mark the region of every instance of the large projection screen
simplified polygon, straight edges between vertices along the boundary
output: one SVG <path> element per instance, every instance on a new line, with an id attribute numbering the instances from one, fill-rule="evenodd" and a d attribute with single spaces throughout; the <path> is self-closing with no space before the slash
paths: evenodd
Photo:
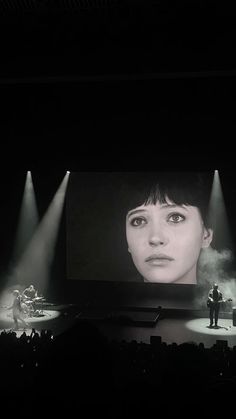
<path id="1" fill-rule="evenodd" d="M 67 262 L 67 278 L 73 280 L 100 281 L 140 282 L 179 284 L 193 284 L 197 282 L 198 257 L 203 250 L 211 246 L 212 236 L 212 231 L 208 223 L 207 212 L 211 187 L 212 177 L 211 173 L 186 172 L 71 172 L 69 181 L 66 202 Z"/>

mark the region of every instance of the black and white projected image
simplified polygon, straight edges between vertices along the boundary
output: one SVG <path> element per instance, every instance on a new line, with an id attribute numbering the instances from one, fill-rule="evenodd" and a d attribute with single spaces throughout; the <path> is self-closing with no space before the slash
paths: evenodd
<path id="1" fill-rule="evenodd" d="M 80 280 L 90 280 L 157 283 L 176 284 L 196 284 L 198 276 L 198 262 L 201 254 L 212 245 L 213 233 L 208 210 L 213 174 L 206 172 L 170 172 L 77 172 L 71 173 L 67 196 L 67 274 L 69 279 Z"/>

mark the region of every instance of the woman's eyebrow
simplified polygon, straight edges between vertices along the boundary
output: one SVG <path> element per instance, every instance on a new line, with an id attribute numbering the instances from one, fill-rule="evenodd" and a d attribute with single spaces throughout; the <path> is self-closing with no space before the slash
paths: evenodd
<path id="1" fill-rule="evenodd" d="M 129 211 L 127 215 L 128 217 L 132 215 L 138 213 L 147 211 L 144 209 L 137 209 Z"/>
<path id="2" fill-rule="evenodd" d="M 163 204 L 162 203 L 161 208 L 177 208 L 181 207 L 179 208 L 186 210 L 187 212 L 187 209 L 185 205 L 183 204 L 171 204 L 165 203 L 167 204 Z"/>
<path id="3" fill-rule="evenodd" d="M 173 208 L 180 208 L 185 210 L 186 212 L 187 210 L 187 209 L 185 205 L 183 204 L 184 205 L 178 204 L 180 205 L 175 204 L 171 204 L 166 203 L 162 204 L 160 209 Z M 147 210 L 145 208 L 141 208 L 139 209 L 135 209 L 128 212 L 127 216 L 129 217 L 135 214 L 142 212 L 146 212 Z"/>

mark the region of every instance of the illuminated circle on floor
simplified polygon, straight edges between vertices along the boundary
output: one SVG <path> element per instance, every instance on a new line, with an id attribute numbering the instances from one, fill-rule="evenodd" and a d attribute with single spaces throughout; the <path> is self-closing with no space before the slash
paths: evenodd
<path id="1" fill-rule="evenodd" d="M 33 317 L 25 316 L 24 319 L 28 324 L 34 324 L 34 323 L 47 321 L 59 317 L 60 313 L 59 311 L 55 310 L 42 310 L 44 311 L 37 310 Z M 8 310 L 4 309 L 6 310 L 0 310 L 0 321 L 1 323 L 5 323 L 10 327 L 11 327 L 13 323 L 12 312 Z M 19 320 L 19 324 L 21 328 L 22 324 Z"/>
<path id="2" fill-rule="evenodd" d="M 219 319 L 217 328 L 214 327 L 210 328 L 209 325 L 209 318 L 198 318 L 189 321 L 185 323 L 186 328 L 194 332 L 205 334 L 228 336 L 231 336 L 236 335 L 236 328 L 233 324 L 232 319 Z"/>

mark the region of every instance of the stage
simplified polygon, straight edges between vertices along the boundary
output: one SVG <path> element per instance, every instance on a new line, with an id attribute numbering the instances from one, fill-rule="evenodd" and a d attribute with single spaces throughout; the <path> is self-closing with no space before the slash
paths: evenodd
<path id="1" fill-rule="evenodd" d="M 159 336 L 163 342 L 170 344 L 174 342 L 180 344 L 187 342 L 193 342 L 197 344 L 203 343 L 205 347 L 210 347 L 214 345 L 217 340 L 227 340 L 229 348 L 236 345 L 236 328 L 231 319 L 224 318 L 219 320 L 217 328 L 209 328 L 209 319 L 206 317 L 193 317 L 190 312 L 188 316 L 164 317 L 166 313 L 162 312 L 163 317 L 159 319 L 157 323 L 153 326 L 135 326 L 120 324 L 110 322 L 99 322 L 98 326 L 102 333 L 106 335 L 109 340 L 125 340 L 129 342 L 135 339 L 137 342 L 150 343 L 150 336 Z"/>
<path id="2" fill-rule="evenodd" d="M 144 308 L 131 308 L 115 309 L 111 310 L 91 307 L 86 309 L 82 308 L 77 305 L 68 303 L 55 306 L 51 309 L 43 310 L 43 313 L 37 317 L 25 318 L 25 321 L 30 325 L 25 330 L 21 325 L 16 333 L 18 337 L 24 332 L 29 335 L 33 328 L 39 332 L 43 329 L 48 329 L 52 330 L 54 336 L 60 335 L 79 321 L 94 323 L 99 330 L 109 341 L 113 340 L 130 342 L 133 340 L 149 344 L 151 336 L 159 336 L 162 342 L 169 344 L 174 342 L 178 344 L 188 342 L 203 343 L 205 347 L 211 347 L 219 340 L 227 341 L 228 346 L 232 347 L 236 345 L 236 326 L 233 325 L 232 312 L 222 312 L 220 315 L 217 328 L 210 328 L 208 315 L 207 311 L 199 310 L 194 310 L 168 309 L 157 307 L 156 310 Z M 9 311 L 5 309 L 0 309 L 0 331 L 7 330 L 12 330 L 14 323 Z"/>

